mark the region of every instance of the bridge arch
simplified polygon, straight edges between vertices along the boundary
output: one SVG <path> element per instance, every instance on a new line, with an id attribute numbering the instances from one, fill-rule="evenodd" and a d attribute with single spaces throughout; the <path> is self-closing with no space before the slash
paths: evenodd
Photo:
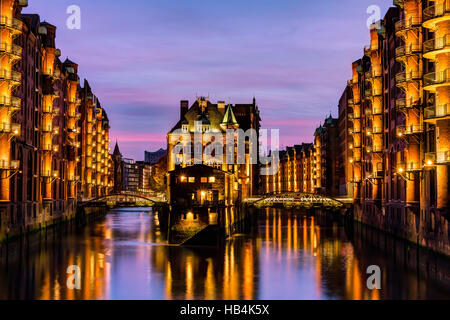
<path id="1" fill-rule="evenodd" d="M 344 203 L 340 201 L 333 198 L 317 194 L 300 192 L 289 192 L 285 193 L 268 195 L 258 199 L 253 199 L 246 202 L 256 207 L 262 208 L 282 206 L 286 208 L 315 208 L 319 207 L 326 208 L 333 208 L 338 209 L 344 207 Z"/>
<path id="2" fill-rule="evenodd" d="M 88 206 L 106 202 L 112 202 L 116 204 L 123 202 L 133 203 L 131 202 L 137 203 L 137 199 L 142 200 L 140 201 L 145 202 L 150 206 L 157 206 L 166 203 L 162 201 L 156 201 L 156 200 L 144 195 L 125 192 L 121 193 L 115 193 L 94 198 L 87 201 L 83 202 L 81 206 Z M 120 201 L 123 199 L 132 201 Z"/>

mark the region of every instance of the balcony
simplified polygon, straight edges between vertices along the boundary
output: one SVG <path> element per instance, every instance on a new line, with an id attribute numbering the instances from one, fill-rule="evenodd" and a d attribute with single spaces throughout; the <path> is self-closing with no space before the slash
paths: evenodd
<path id="1" fill-rule="evenodd" d="M 450 162 L 450 151 L 438 151 L 440 152 L 436 152 L 436 163 L 439 164 L 449 164 Z"/>
<path id="2" fill-rule="evenodd" d="M 366 72 L 365 73 L 365 79 L 366 81 L 370 81 L 376 78 L 378 78 L 382 76 L 381 71 L 379 70 L 372 69 Z"/>
<path id="3" fill-rule="evenodd" d="M 54 131 L 52 125 L 42 125 L 42 127 L 41 131 L 44 133 L 52 133 L 53 135 Z M 57 129 L 56 127 L 55 129 Z"/>
<path id="4" fill-rule="evenodd" d="M 411 30 L 411 29 L 421 27 L 421 17 L 412 16 L 407 19 L 401 20 L 395 23 L 395 32 L 397 36 L 402 36 L 404 35 L 406 31 Z"/>
<path id="5" fill-rule="evenodd" d="M 373 173 L 372 177 L 376 179 L 383 179 L 384 177 L 384 173 L 385 171 L 383 167 L 383 163 L 382 162 L 378 162 L 373 170 L 374 170 Z"/>
<path id="6" fill-rule="evenodd" d="M 21 109 L 21 99 L 16 97 L 9 97 L 3 96 L 1 97 L 0 98 L 0 107 L 4 107 L 8 108 L 12 111 L 17 111 Z"/>
<path id="7" fill-rule="evenodd" d="M 6 54 L 10 56 L 13 60 L 18 60 L 22 58 L 22 49 L 20 46 L 13 44 L 11 45 L 7 43 L 0 43 L 0 54 Z"/>
<path id="8" fill-rule="evenodd" d="M 366 99 L 372 100 L 376 97 L 380 97 L 382 94 L 382 89 L 376 88 L 372 88 L 370 89 L 366 89 L 365 91 L 365 95 Z"/>
<path id="9" fill-rule="evenodd" d="M 11 134 L 14 136 L 16 136 L 20 135 L 21 130 L 21 126 L 20 124 L 12 123 L 11 124 L 7 123 L 0 123 L 0 133 L 4 133 Z"/>
<path id="10" fill-rule="evenodd" d="M 0 170 L 18 170 L 20 166 L 20 161 L 18 160 L 13 160 L 9 161 L 5 160 L 0 160 Z"/>
<path id="11" fill-rule="evenodd" d="M 420 171 L 424 168 L 422 166 L 419 162 L 409 161 L 411 162 L 401 163 L 403 162 L 397 163 L 397 171 L 398 173 L 409 172 Z"/>
<path id="12" fill-rule="evenodd" d="M 374 127 L 370 128 L 367 128 L 366 131 L 366 135 L 369 136 L 375 134 L 381 134 L 383 132 L 383 128 L 381 127 Z"/>
<path id="13" fill-rule="evenodd" d="M 59 152 L 59 147 L 58 145 L 48 144 L 41 144 L 41 147 L 43 151 L 50 152 L 55 152 L 55 153 Z"/>
<path id="14" fill-rule="evenodd" d="M 3 27 L 9 29 L 11 33 L 16 34 L 18 34 L 22 32 L 23 26 L 23 22 L 15 18 L 13 18 L 11 19 L 5 16 L 0 16 L 0 27 Z"/>
<path id="15" fill-rule="evenodd" d="M 374 116 L 378 116 L 383 114 L 383 112 L 382 107 L 378 106 L 378 107 L 373 106 L 372 108 L 372 112 Z"/>
<path id="16" fill-rule="evenodd" d="M 396 84 L 398 86 L 404 86 L 410 82 L 419 81 L 421 78 L 420 72 L 417 71 L 405 72 L 404 71 L 399 73 L 395 76 Z"/>
<path id="17" fill-rule="evenodd" d="M 372 153 L 383 153 L 383 147 L 382 145 L 374 144 L 372 147 Z"/>
<path id="18" fill-rule="evenodd" d="M 68 117 L 71 118 L 80 119 L 81 117 L 81 113 L 77 112 L 70 112 L 69 114 L 68 112 Z"/>
<path id="19" fill-rule="evenodd" d="M 429 73 L 424 76 L 424 89 L 430 91 L 434 91 L 438 88 L 450 85 L 450 68 L 445 70 L 444 71 L 438 72 Z"/>
<path id="20" fill-rule="evenodd" d="M 435 28 L 437 23 L 447 20 L 450 20 L 450 0 L 446 0 L 445 2 L 437 5 L 430 6 L 424 9 L 423 12 L 423 17 L 424 21 L 423 26 L 426 28 L 430 29 L 434 29 Z"/>
<path id="21" fill-rule="evenodd" d="M 14 71 L 1 70 L 0 73 L 0 80 L 8 81 L 13 85 L 17 86 L 21 84 L 21 73 Z"/>
<path id="22" fill-rule="evenodd" d="M 423 46 L 424 58 L 432 60 L 435 60 L 436 56 L 436 55 L 450 52 L 450 36 L 448 33 L 446 36 L 439 38 L 429 40 L 424 42 Z"/>
<path id="23" fill-rule="evenodd" d="M 59 171 L 55 170 L 51 171 L 53 170 L 42 170 L 41 175 L 42 177 L 51 178 L 49 177 L 54 178 L 58 178 L 59 176 Z"/>
<path id="24" fill-rule="evenodd" d="M 437 120 L 441 120 L 450 119 L 450 104 L 443 104 L 445 105 L 441 105 L 429 107 L 425 108 L 424 113 L 424 121 L 431 123 L 436 123 Z"/>
<path id="25" fill-rule="evenodd" d="M 74 99 L 70 99 L 67 101 L 71 104 L 75 104 L 77 105 L 81 104 L 81 99 L 77 98 L 72 98 Z"/>
<path id="26" fill-rule="evenodd" d="M 426 153 L 425 156 L 425 165 L 427 166 L 442 165 L 446 165 L 450 164 L 450 150 L 446 150 L 448 151 L 442 151 Z"/>
<path id="27" fill-rule="evenodd" d="M 409 108 L 412 108 L 417 107 L 421 104 L 419 102 L 412 99 L 410 99 L 406 100 L 406 98 L 400 98 L 396 100 L 396 107 L 397 111 L 402 111 L 402 112 Z"/>
<path id="28" fill-rule="evenodd" d="M 411 44 L 407 46 L 401 46 L 395 49 L 395 56 L 397 61 L 404 61 L 404 59 L 410 56 L 419 54 L 422 50 L 421 46 L 418 44 Z"/>
<path id="29" fill-rule="evenodd" d="M 361 156 L 359 155 L 354 155 L 353 157 L 349 159 L 350 163 L 357 163 L 361 162 Z"/>
<path id="30" fill-rule="evenodd" d="M 420 134 L 424 132 L 424 128 L 423 125 L 410 125 L 406 126 L 398 126 L 396 129 L 396 133 L 397 137 L 401 138 L 405 136 L 417 134 Z"/>

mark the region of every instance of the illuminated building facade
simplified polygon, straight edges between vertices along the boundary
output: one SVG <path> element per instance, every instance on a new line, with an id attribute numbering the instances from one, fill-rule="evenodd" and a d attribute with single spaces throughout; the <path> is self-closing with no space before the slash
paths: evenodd
<path id="1" fill-rule="evenodd" d="M 132 192 L 136 192 L 140 189 L 139 180 L 139 166 L 133 159 L 125 158 L 124 158 L 122 162 L 123 162 L 123 190 L 126 191 Z"/>
<path id="2" fill-rule="evenodd" d="M 83 88 L 79 88 L 81 100 L 81 113 L 76 113 L 76 117 L 81 119 L 81 151 L 78 156 L 80 163 L 79 167 L 81 175 L 82 192 L 83 198 L 93 198 L 109 194 L 112 192 L 114 185 L 114 180 L 111 174 L 113 167 L 112 155 L 109 154 L 110 150 L 109 146 L 110 142 L 109 133 L 110 126 L 106 111 L 101 105 L 99 100 L 92 90 L 87 80 L 84 80 Z"/>
<path id="3" fill-rule="evenodd" d="M 450 93 L 449 59 L 450 1 L 432 1 L 406 0 L 393 2 L 398 6 L 390 9 L 383 20 L 373 25 L 370 31 L 370 45 L 364 49 L 364 57 L 353 64 L 353 77 L 349 84 L 353 92 L 353 113 L 349 113 L 354 125 L 350 130 L 353 144 L 353 190 L 356 219 L 402 237 L 442 252 L 450 252 L 449 230 L 448 226 L 449 212 L 448 198 L 450 138 L 448 105 Z"/>
<path id="4" fill-rule="evenodd" d="M 268 194 L 274 194 L 286 192 L 302 192 L 311 193 L 313 180 L 311 175 L 313 171 L 311 164 L 313 160 L 314 146 L 313 144 L 304 143 L 301 145 L 296 145 L 292 147 L 287 147 L 286 150 L 279 151 L 279 161 L 278 170 L 276 173 L 263 176 L 263 193 Z M 276 161 L 274 155 L 272 155 L 272 161 Z M 269 170 L 269 165 L 267 165 L 267 170 Z"/>
<path id="5" fill-rule="evenodd" d="M 315 131 L 314 136 L 314 143 L 305 143 L 291 147 L 279 152 L 279 162 L 278 171 L 272 175 L 263 176 L 263 194 L 272 194 L 290 192 L 299 192 L 332 195 L 335 196 L 339 195 L 339 163 L 338 159 L 339 155 L 338 147 L 338 119 L 332 118 L 331 115 L 325 119 L 324 126 L 320 125 Z M 272 155 L 272 161 L 276 161 Z M 268 164 L 266 169 L 269 170 Z"/>
<path id="6" fill-rule="evenodd" d="M 415 0 L 398 0 L 381 21 L 372 25 L 370 29 L 370 44 L 365 48 L 363 57 L 352 63 L 352 75 L 339 101 L 339 117 L 333 121 L 331 137 L 338 137 L 337 141 L 324 145 L 324 126 L 316 130 L 309 161 L 303 160 L 304 166 L 310 165 L 311 187 L 305 192 L 320 193 L 354 199 L 354 219 L 441 252 L 450 253 L 449 209 L 450 123 L 449 103 L 450 95 L 450 0 L 427 1 Z M 278 193 L 292 191 L 289 183 L 298 173 L 293 172 L 289 148 L 280 154 L 280 169 L 277 175 L 265 177 L 265 193 Z"/>
<path id="7" fill-rule="evenodd" d="M 236 134 L 231 145 L 223 146 L 223 158 L 219 164 L 204 155 L 206 148 L 211 142 L 211 135 L 217 134 L 226 142 L 226 129 L 241 129 L 245 132 L 253 128 L 259 142 L 260 115 L 258 107 L 255 100 L 250 104 L 225 105 L 225 102 L 220 101 L 216 104 L 211 103 L 208 99 L 202 97 L 197 99 L 190 108 L 188 101 L 181 101 L 180 108 L 180 120 L 167 135 L 168 151 L 168 169 L 169 175 L 176 175 L 176 169 L 194 165 L 195 153 L 193 149 L 197 148 L 203 159 L 196 159 L 203 164 L 208 165 L 234 176 L 235 180 L 234 189 L 239 199 L 245 199 L 259 193 L 259 165 L 251 162 L 250 156 L 252 149 L 257 158 L 259 150 L 259 143 L 255 145 L 250 143 L 248 139 L 245 139 L 244 163 L 238 164 L 238 140 Z M 231 148 L 235 151 L 233 163 L 227 163 L 226 148 Z M 175 132 L 181 132 L 189 138 L 186 144 L 179 140 Z M 186 148 L 177 155 L 172 151 L 181 142 Z M 194 134 L 196 130 L 204 134 L 201 142 L 194 141 Z M 180 160 L 178 166 L 176 156 Z M 188 155 L 184 150 L 190 150 Z M 173 181 L 169 176 L 167 181 Z M 170 183 L 168 187 L 170 195 Z"/>
<path id="8" fill-rule="evenodd" d="M 80 160 L 85 159 L 86 151 L 81 148 L 86 136 L 81 133 L 85 127 L 80 110 L 82 92 L 79 84 L 78 65 L 67 58 L 64 62 L 59 59 L 61 52 L 55 45 L 56 27 L 40 20 L 39 14 L 21 14 L 21 10 L 29 1 L 3 0 L 1 4 L 0 33 L 0 209 L 0 241 L 6 237 L 53 224 L 57 221 L 71 218 L 75 215 L 77 199 L 82 197 L 86 181 L 82 175 L 85 164 Z M 105 111 L 94 113 L 101 130 L 97 136 L 101 137 L 100 163 L 109 159 L 108 148 L 108 136 L 109 126 Z M 96 194 L 104 194 L 108 191 L 105 185 L 111 182 L 107 172 L 97 180 L 101 187 L 97 189 Z"/>

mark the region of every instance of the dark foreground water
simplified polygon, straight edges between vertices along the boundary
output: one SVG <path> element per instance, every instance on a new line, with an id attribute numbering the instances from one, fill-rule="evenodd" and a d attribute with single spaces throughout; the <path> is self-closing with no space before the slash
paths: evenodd
<path id="1" fill-rule="evenodd" d="M 299 214 L 272 210 L 263 211 L 259 216 L 258 223 L 249 234 L 240 234 L 227 241 L 222 248 L 186 248 L 166 245 L 162 239 L 158 218 L 150 209 L 120 209 L 112 211 L 102 220 L 85 227 L 48 234 L 35 235 L 33 242 L 10 245 L 7 252 L 2 248 L 0 266 L 0 299 L 407 299 L 450 298 L 449 288 L 430 280 L 355 236 L 351 235 L 336 223 L 319 223 L 320 219 Z M 369 265 L 378 265 L 381 269 L 381 290 L 369 290 L 366 285 L 367 275 L 366 270 Z M 80 269 L 80 290 L 67 288 L 67 267 L 76 264 Z"/>

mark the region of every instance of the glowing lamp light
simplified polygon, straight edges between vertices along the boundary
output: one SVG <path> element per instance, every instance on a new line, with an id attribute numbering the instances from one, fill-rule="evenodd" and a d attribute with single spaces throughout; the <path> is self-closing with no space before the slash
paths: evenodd
<path id="1" fill-rule="evenodd" d="M 400 173 L 401 173 L 405 170 L 403 168 L 399 168 L 398 171 Z"/>
<path id="2" fill-rule="evenodd" d="M 432 166 L 433 165 L 433 161 L 431 160 L 427 160 L 426 164 L 429 166 Z"/>

